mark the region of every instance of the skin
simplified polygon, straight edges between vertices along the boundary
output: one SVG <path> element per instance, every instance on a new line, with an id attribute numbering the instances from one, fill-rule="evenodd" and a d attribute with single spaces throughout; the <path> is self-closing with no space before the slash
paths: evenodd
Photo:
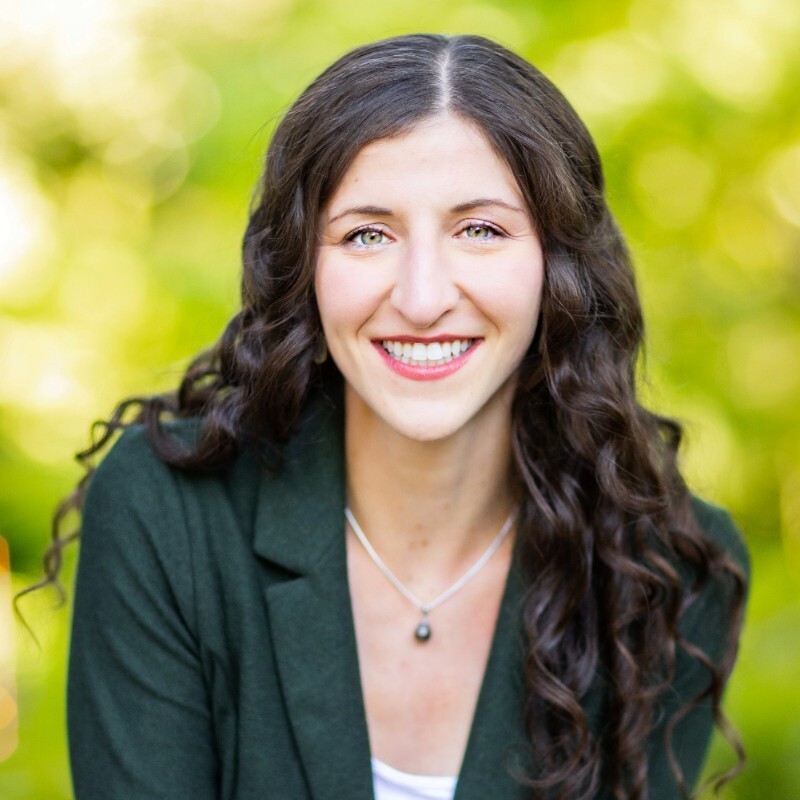
<path id="1" fill-rule="evenodd" d="M 475 126 L 443 114 L 423 121 L 405 135 L 371 143 L 359 153 L 323 212 L 316 277 L 319 310 L 330 353 L 345 378 L 345 444 L 349 505 L 378 553 L 410 591 L 427 601 L 439 595 L 465 573 L 485 550 L 517 503 L 511 469 L 511 405 L 519 365 L 536 331 L 544 269 L 541 246 L 513 175 Z M 383 576 L 348 530 L 348 568 L 372 755 L 401 770 L 419 774 L 456 775 L 460 768 L 511 557 L 512 537 L 462 590 L 431 613 L 432 640 L 422 646 L 412 638 L 420 613 Z M 380 343 L 399 339 L 410 343 L 467 339 L 474 344 L 456 363 L 435 367 L 398 366 Z"/>

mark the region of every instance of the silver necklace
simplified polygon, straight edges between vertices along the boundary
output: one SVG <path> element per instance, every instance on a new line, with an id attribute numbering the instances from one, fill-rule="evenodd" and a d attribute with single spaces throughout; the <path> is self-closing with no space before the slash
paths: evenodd
<path id="1" fill-rule="evenodd" d="M 514 510 L 507 519 L 495 538 L 478 560 L 452 585 L 443 593 L 430 602 L 424 602 L 412 592 L 396 577 L 376 552 L 356 520 L 349 507 L 346 507 L 344 512 L 347 520 L 356 536 L 374 563 L 394 587 L 420 611 L 421 619 L 415 630 L 414 635 L 418 642 L 424 643 L 429 640 L 432 633 L 428 618 L 429 613 L 454 595 L 470 581 L 485 565 L 498 549 L 510 531 L 517 517 L 518 509 Z"/>

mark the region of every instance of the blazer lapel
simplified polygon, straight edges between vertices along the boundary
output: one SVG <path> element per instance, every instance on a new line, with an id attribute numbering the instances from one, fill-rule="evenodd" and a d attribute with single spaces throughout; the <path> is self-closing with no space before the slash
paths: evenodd
<path id="1" fill-rule="evenodd" d="M 531 774 L 531 747 L 524 721 L 527 688 L 524 683 L 524 652 L 526 645 L 522 622 L 522 605 L 524 594 L 524 579 L 512 565 L 503 599 L 454 799 L 459 800 L 524 800 L 530 797 L 530 790 L 515 780 L 513 776 L 523 777 Z M 581 702 L 587 714 L 590 728 L 595 736 L 600 736 L 603 716 L 604 689 L 601 675 L 597 674 L 591 687 Z"/>
<path id="2" fill-rule="evenodd" d="M 522 800 L 530 795 L 529 791 L 513 780 L 512 774 L 525 774 L 529 745 L 526 735 L 523 715 L 525 692 L 523 684 L 523 642 L 521 624 L 522 580 L 512 566 L 507 582 L 467 745 L 458 781 L 454 800 L 485 800 L 490 797 L 496 800 Z"/>
<path id="3" fill-rule="evenodd" d="M 288 714 L 313 799 L 318 800 L 371 800 L 373 792 L 369 746 L 347 576 L 343 512 L 345 496 L 341 418 L 334 407 L 317 406 L 286 450 L 281 471 L 262 480 L 255 522 L 254 548 L 259 555 L 280 568 L 285 577 L 268 583 L 265 592 L 277 666 Z"/>

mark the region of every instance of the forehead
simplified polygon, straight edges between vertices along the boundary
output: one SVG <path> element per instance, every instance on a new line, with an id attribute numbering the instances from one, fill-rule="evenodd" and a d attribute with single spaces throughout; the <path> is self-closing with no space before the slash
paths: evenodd
<path id="1" fill-rule="evenodd" d="M 521 193 L 509 166 L 498 154 L 478 126 L 451 115 L 442 115 L 425 119 L 400 135 L 373 141 L 360 150 L 342 178 L 331 200 L 331 206 L 356 195 L 372 192 L 391 194 L 436 193 L 449 196 L 465 192 L 473 196 L 495 196 L 502 193 L 511 201 L 521 202 Z"/>

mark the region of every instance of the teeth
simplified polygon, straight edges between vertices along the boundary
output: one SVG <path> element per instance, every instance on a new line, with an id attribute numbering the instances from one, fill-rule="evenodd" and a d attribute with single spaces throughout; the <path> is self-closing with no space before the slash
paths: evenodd
<path id="1" fill-rule="evenodd" d="M 382 344 L 387 353 L 396 359 L 414 366 L 431 366 L 444 364 L 464 353 L 472 344 L 474 340 L 465 339 L 451 341 L 433 342 L 427 345 L 420 342 L 413 343 L 390 340 L 384 340 Z"/>

